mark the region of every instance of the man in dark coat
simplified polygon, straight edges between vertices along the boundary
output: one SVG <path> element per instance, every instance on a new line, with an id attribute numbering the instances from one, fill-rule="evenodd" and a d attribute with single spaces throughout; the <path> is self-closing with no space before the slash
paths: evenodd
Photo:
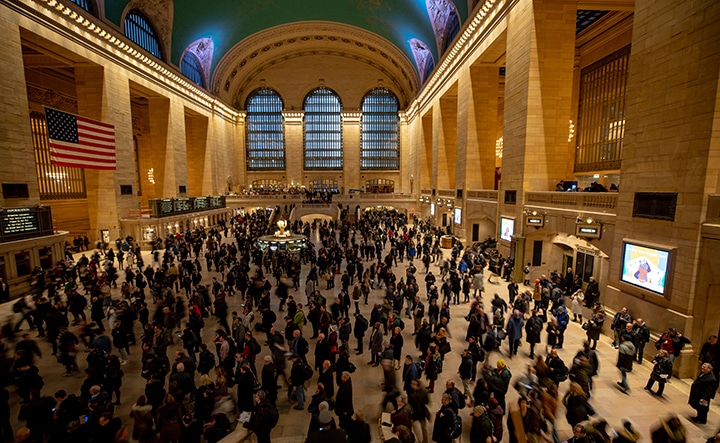
<path id="1" fill-rule="evenodd" d="M 715 397 L 715 393 L 717 389 L 718 384 L 713 373 L 713 369 L 712 365 L 708 363 L 703 363 L 700 373 L 693 383 L 691 387 L 688 404 L 697 411 L 697 416 L 689 419 L 698 424 L 705 424 L 707 421 L 707 416 L 709 409 L 709 403 L 711 399 Z"/>
<path id="2" fill-rule="evenodd" d="M 350 429 L 352 422 L 352 417 L 354 413 L 353 398 L 352 380 L 349 372 L 343 372 L 336 396 L 335 411 L 339 418 L 339 426 L 346 431 Z"/>
<path id="3" fill-rule="evenodd" d="M 274 405 L 267 399 L 264 391 L 260 389 L 254 396 L 255 408 L 250 417 L 249 421 L 243 424 L 244 427 L 255 433 L 258 443 L 271 443 L 270 434 L 272 430 L 277 424 L 278 412 Z"/>
<path id="4" fill-rule="evenodd" d="M 334 384 L 333 377 L 334 368 L 329 360 L 325 360 L 322 362 L 322 366 L 318 372 L 318 383 L 322 383 L 328 398 L 332 398 L 335 393 L 335 388 Z"/>
<path id="5" fill-rule="evenodd" d="M 368 321 L 360 313 L 355 314 L 356 319 L 355 322 L 355 326 L 353 329 L 353 333 L 358 342 L 356 350 L 356 355 L 359 355 L 363 353 L 363 344 L 362 342 L 366 331 L 368 327 Z"/>
<path id="6" fill-rule="evenodd" d="M 314 353 L 315 357 L 314 368 L 316 370 L 320 370 L 324 361 L 326 360 L 330 360 L 331 356 L 331 348 L 329 343 L 326 339 L 324 333 L 320 333 L 317 340 L 315 349 Z"/>
<path id="7" fill-rule="evenodd" d="M 372 357 L 370 362 L 367 364 L 373 364 L 373 367 L 378 367 L 380 360 L 380 355 L 383 350 L 383 334 L 380 328 L 380 322 L 376 322 L 373 327 L 371 331 L 369 348 Z"/>

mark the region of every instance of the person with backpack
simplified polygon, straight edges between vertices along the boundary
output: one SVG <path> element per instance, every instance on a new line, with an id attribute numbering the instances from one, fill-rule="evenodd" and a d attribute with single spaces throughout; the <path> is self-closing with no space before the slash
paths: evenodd
<path id="1" fill-rule="evenodd" d="M 254 396 L 255 408 L 250 417 L 249 421 L 243 424 L 243 427 L 255 434 L 258 443 L 271 443 L 270 435 L 272 430 L 277 426 L 279 419 L 279 413 L 276 407 L 271 404 L 263 390 L 259 390 Z"/>
<path id="2" fill-rule="evenodd" d="M 293 402 L 293 394 L 297 404 L 292 408 L 296 410 L 304 410 L 305 392 L 304 383 L 312 377 L 312 373 L 308 378 L 306 370 L 309 367 L 311 372 L 313 370 L 299 358 L 298 354 L 292 353 L 289 358 L 292 363 L 291 373 L 290 374 L 290 384 L 288 392 L 288 400 Z"/>
<path id="3" fill-rule="evenodd" d="M 453 439 L 458 437 L 453 437 L 456 432 L 456 424 L 457 420 L 460 420 L 460 434 L 462 429 L 461 424 L 462 423 L 461 418 L 453 409 L 452 404 L 452 397 L 448 394 L 443 394 L 441 402 L 442 404 L 440 410 L 436 413 L 432 436 L 432 441 L 438 443 L 452 443 Z"/>
<path id="4" fill-rule="evenodd" d="M 478 405 L 473 408 L 472 415 L 472 423 L 470 433 L 470 442 L 475 443 L 493 443 L 494 428 L 493 424 L 485 407 L 480 405 Z"/>

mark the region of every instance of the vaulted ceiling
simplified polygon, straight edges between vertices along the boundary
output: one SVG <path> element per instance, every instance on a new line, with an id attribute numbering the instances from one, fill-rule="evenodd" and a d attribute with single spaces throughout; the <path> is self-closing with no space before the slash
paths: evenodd
<path id="1" fill-rule="evenodd" d="M 432 24 L 428 12 L 426 0 L 211 0 L 207 1 L 189 0 L 174 0 L 172 6 L 172 41 L 169 61 L 178 66 L 184 50 L 194 41 L 204 38 L 212 38 L 215 50 L 212 61 L 213 69 L 230 49 L 245 38 L 265 29 L 292 23 L 316 20 L 352 25 L 378 35 L 392 43 L 412 61 L 413 55 L 408 40 L 415 38 L 427 43 L 437 60 L 438 56 Z M 137 2 L 133 0 L 105 0 L 105 14 L 107 19 L 120 26 L 120 22 L 128 4 Z M 468 18 L 468 0 L 453 0 L 462 21 Z"/>

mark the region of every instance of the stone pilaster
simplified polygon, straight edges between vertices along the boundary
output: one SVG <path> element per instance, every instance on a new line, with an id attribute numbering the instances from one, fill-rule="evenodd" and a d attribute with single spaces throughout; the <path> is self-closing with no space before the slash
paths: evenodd
<path id="1" fill-rule="evenodd" d="M 0 53 L 0 113 L 2 117 L 0 121 L 0 149 L 3 159 L 0 163 L 0 176 L 5 177 L 6 182 L 27 184 L 30 198 L 6 200 L 0 195 L 0 205 L 4 207 L 11 206 L 25 206 L 39 203 L 39 191 L 35 165 L 29 113 L 29 108 L 26 90 L 25 74 L 22 54 L 21 39 L 17 25 L 0 18 L 0 31 L 3 37 L 3 49 Z"/>

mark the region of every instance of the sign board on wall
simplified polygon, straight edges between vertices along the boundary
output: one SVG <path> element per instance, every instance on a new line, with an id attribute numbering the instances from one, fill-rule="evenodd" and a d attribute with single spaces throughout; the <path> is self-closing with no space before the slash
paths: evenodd
<path id="1" fill-rule="evenodd" d="M 599 224 L 588 224 L 582 223 L 576 225 L 576 231 L 575 235 L 579 237 L 591 239 L 599 239 L 601 235 L 602 226 Z"/>

